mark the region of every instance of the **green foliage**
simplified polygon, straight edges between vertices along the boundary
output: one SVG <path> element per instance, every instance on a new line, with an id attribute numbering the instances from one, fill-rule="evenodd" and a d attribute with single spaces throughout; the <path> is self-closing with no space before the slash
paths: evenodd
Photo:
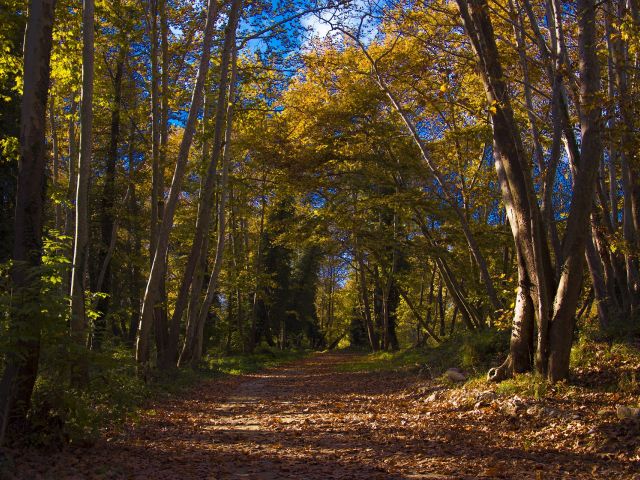
<path id="1" fill-rule="evenodd" d="M 460 348 L 460 365 L 464 368 L 478 372 L 497 362 L 499 358 L 505 355 L 508 349 L 509 333 L 501 330 L 487 329 L 480 331 L 467 334 L 463 336 L 462 344 Z"/>
<path id="2" fill-rule="evenodd" d="M 60 372 L 69 371 L 65 368 L 51 368 L 55 360 L 49 357 L 44 361 L 48 366 L 39 377 L 34 394 L 30 418 L 34 429 L 28 440 L 31 444 L 49 447 L 60 446 L 67 443 L 78 444 L 93 442 L 104 427 L 116 428 L 128 419 L 135 420 L 139 411 L 144 408 L 150 399 L 173 395 L 191 387 L 204 378 L 221 375 L 240 375 L 274 367 L 304 357 L 309 352 L 289 350 L 282 351 L 265 347 L 260 347 L 254 355 L 210 356 L 205 361 L 206 368 L 198 371 L 188 369 L 152 372 L 146 382 L 137 374 L 135 362 L 130 352 L 125 346 L 106 345 L 102 353 L 88 352 L 91 367 L 89 384 L 83 389 L 70 388 L 67 380 L 61 377 Z"/>
<path id="3" fill-rule="evenodd" d="M 448 339 L 440 345 L 423 347 L 419 349 L 413 348 L 401 350 L 397 352 L 378 352 L 345 364 L 340 368 L 346 371 L 379 371 L 405 369 L 422 371 L 434 378 L 449 368 L 458 367 L 476 374 L 483 374 L 490 366 L 494 366 L 499 359 L 505 356 L 508 350 L 508 333 L 491 329 L 486 329 L 478 332 L 466 332 L 458 334 Z"/>
<path id="4" fill-rule="evenodd" d="M 306 350 L 279 350 L 264 346 L 257 349 L 255 353 L 251 354 L 241 355 L 209 356 L 205 361 L 208 369 L 214 373 L 219 373 L 229 375 L 240 375 L 248 373 L 252 373 L 267 368 L 271 368 L 306 356 L 309 352 Z"/>
<path id="5" fill-rule="evenodd" d="M 114 346 L 104 353 L 87 352 L 91 366 L 89 383 L 85 388 L 79 389 L 70 387 L 65 375 L 69 367 L 67 358 L 54 358 L 46 356 L 43 363 L 49 367 L 42 371 L 35 388 L 30 416 L 34 431 L 30 439 L 32 443 L 48 446 L 53 446 L 66 443 L 85 443 L 95 440 L 101 429 L 107 425 L 121 423 L 147 400 L 152 389 L 137 376 L 133 359 L 128 351 Z"/>
<path id="6" fill-rule="evenodd" d="M 542 376 L 538 374 L 527 373 L 527 374 L 516 375 L 514 378 L 506 380 L 497 384 L 496 389 L 496 393 L 506 396 L 511 396 L 516 395 L 538 399 L 543 398 L 547 393 L 550 387 L 549 382 Z"/>

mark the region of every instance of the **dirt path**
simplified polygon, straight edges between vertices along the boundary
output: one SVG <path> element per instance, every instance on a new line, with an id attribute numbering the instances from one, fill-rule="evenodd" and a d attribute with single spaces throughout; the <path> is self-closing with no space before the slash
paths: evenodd
<path id="1" fill-rule="evenodd" d="M 434 386 L 424 382 L 418 385 L 415 374 L 387 373 L 342 373 L 336 371 L 336 366 L 353 358 L 343 354 L 317 354 L 286 367 L 231 380 L 208 382 L 181 398 L 159 404 L 126 432 L 88 449 L 71 449 L 46 461 L 22 458 L 18 463 L 32 466 L 15 478 L 85 479 L 305 479 L 442 479 L 503 478 L 525 479 L 570 478 L 637 478 L 633 472 L 639 463 L 612 459 L 606 460 L 565 447 L 560 438 L 543 438 L 544 449 L 528 443 L 525 437 L 544 425 L 504 418 L 504 414 L 457 408 L 454 404 L 428 399 Z"/>

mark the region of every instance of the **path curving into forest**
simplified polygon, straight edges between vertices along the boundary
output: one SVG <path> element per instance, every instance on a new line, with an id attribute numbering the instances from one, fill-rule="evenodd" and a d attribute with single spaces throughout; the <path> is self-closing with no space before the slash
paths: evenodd
<path id="1" fill-rule="evenodd" d="M 17 459 L 24 469 L 16 478 L 85 479 L 306 479 L 460 479 L 493 478 L 541 479 L 554 478 L 599 478 L 613 474 L 615 478 L 636 478 L 632 472 L 635 464 L 613 461 L 565 448 L 553 438 L 545 449 L 528 448 L 516 440 L 527 433 L 523 429 L 544 427 L 506 418 L 503 414 L 456 408 L 455 404 L 429 399 L 441 388 L 431 381 L 419 380 L 415 372 L 342 372 L 339 366 L 357 359 L 353 354 L 316 354 L 283 367 L 237 378 L 211 380 L 180 397 L 157 404 L 124 432 L 88 448 L 69 449 L 48 459 Z"/>

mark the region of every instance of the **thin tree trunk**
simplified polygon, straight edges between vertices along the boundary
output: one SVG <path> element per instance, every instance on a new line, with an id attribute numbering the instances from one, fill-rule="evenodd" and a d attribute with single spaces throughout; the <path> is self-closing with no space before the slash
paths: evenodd
<path id="1" fill-rule="evenodd" d="M 223 147 L 223 138 L 225 130 L 225 122 L 228 122 L 228 104 L 229 66 L 235 53 L 236 31 L 240 13 L 239 7 L 234 5 L 228 21 L 223 49 L 221 57 L 219 89 L 216 108 L 213 149 L 211 159 L 208 165 L 205 183 L 201 191 L 195 233 L 190 253 L 183 274 L 170 326 L 170 332 L 169 355 L 174 357 L 177 353 L 179 327 L 185 309 L 187 305 L 189 290 L 193 283 L 195 269 L 199 262 L 204 237 L 208 234 L 211 220 L 212 198 L 214 191 L 219 160 Z M 187 332 L 194 327 L 187 325 Z M 229 102 L 235 101 L 229 97 Z"/>
<path id="2" fill-rule="evenodd" d="M 355 249 L 355 255 L 357 260 L 359 271 L 359 283 L 360 293 L 363 309 L 364 318 L 368 335 L 369 341 L 372 351 L 377 351 L 379 347 L 378 339 L 375 330 L 371 316 L 371 307 L 370 305 L 368 287 L 366 278 L 366 268 L 363 255 L 357 244 L 358 242 L 356 236 Z"/>
<path id="3" fill-rule="evenodd" d="M 153 321 L 153 316 L 156 305 L 161 298 L 161 286 L 165 271 L 169 237 L 173 222 L 186 169 L 188 158 L 203 97 L 204 84 L 209 68 L 214 27 L 218 11 L 218 4 L 216 0 L 209 0 L 207 17 L 203 37 L 202 51 L 188 115 L 186 122 L 173 177 L 161 225 L 157 232 L 156 247 L 153 257 L 153 261 L 148 279 L 141 311 L 136 344 L 136 359 L 139 364 L 147 365 L 149 358 L 149 338 Z"/>
<path id="4" fill-rule="evenodd" d="M 76 219 L 72 268 L 71 289 L 71 316 L 70 327 L 72 340 L 78 349 L 83 349 L 86 341 L 87 320 L 85 308 L 85 292 L 88 288 L 87 280 L 89 227 L 88 206 L 89 181 L 91 164 L 93 135 L 93 92 L 94 70 L 94 0 L 83 0 L 83 15 L 82 86 L 80 117 L 80 153 L 78 162 L 76 196 Z M 79 353 L 75 360 L 78 364 L 72 366 L 72 380 L 77 383 L 84 383 L 87 379 L 86 366 L 83 358 Z"/>
<path id="5" fill-rule="evenodd" d="M 122 46 L 117 59 L 115 75 L 113 79 L 114 95 L 111 114 L 110 137 L 109 148 L 106 160 L 103 191 L 100 205 L 101 227 L 101 248 L 98 265 L 104 265 L 104 271 L 100 272 L 95 290 L 104 294 L 97 302 L 97 312 L 99 316 L 95 321 L 95 327 L 92 335 L 91 348 L 95 350 L 100 350 L 106 326 L 106 316 L 108 312 L 112 293 L 111 284 L 110 252 L 113 248 L 112 243 L 116 240 L 114 231 L 115 221 L 115 198 L 116 192 L 115 185 L 121 124 L 120 114 L 122 95 L 122 83 L 124 63 L 126 56 L 126 51 Z"/>
<path id="6" fill-rule="evenodd" d="M 65 225 L 64 232 L 67 237 L 73 237 L 75 226 L 75 192 L 76 168 L 76 160 L 78 155 L 76 137 L 76 126 L 75 117 L 78 105 L 73 96 L 70 101 L 69 112 L 68 135 L 68 175 L 67 198 L 68 207 L 65 213 Z M 69 282 L 67 285 L 70 292 L 70 274 L 68 280 Z"/>
<path id="7" fill-rule="evenodd" d="M 135 138 L 136 130 L 134 120 L 130 119 L 130 126 L 128 152 L 128 168 L 127 168 L 129 187 L 129 201 L 127 206 L 129 215 L 128 223 L 129 259 L 130 282 L 129 303 L 131 313 L 128 337 L 128 341 L 133 345 L 137 332 L 138 320 L 140 312 L 141 290 L 142 289 L 141 282 L 140 268 L 136 260 L 141 254 L 141 244 L 140 233 L 137 227 L 137 220 L 139 216 L 138 202 L 136 192 L 136 185 L 134 176 L 135 170 L 135 158 L 136 154 L 135 145 Z"/>
<path id="8" fill-rule="evenodd" d="M 60 159 L 59 150 L 59 145 L 57 131 L 57 126 L 55 114 L 55 104 L 54 97 L 50 95 L 49 102 L 49 111 L 51 135 L 52 140 L 53 158 L 53 176 L 52 180 L 57 189 L 59 186 Z M 60 233 L 62 233 L 63 220 L 62 219 L 63 214 L 62 205 L 58 200 L 54 207 L 55 211 L 54 216 L 54 228 Z"/>
<path id="9" fill-rule="evenodd" d="M 224 148 L 222 163 L 222 176 L 220 186 L 221 194 L 218 206 L 218 234 L 215 259 L 204 300 L 199 308 L 196 324 L 187 326 L 187 334 L 179 362 L 179 366 L 188 363 L 195 365 L 201 360 L 201 339 L 205 321 L 218 285 L 218 278 L 221 271 L 226 237 L 226 205 L 228 197 L 228 183 L 231 155 L 231 142 L 233 130 L 233 114 L 234 110 L 237 72 L 237 48 L 235 44 L 235 34 L 242 6 L 242 0 L 234 0 L 229 18 L 229 29 L 228 34 L 232 40 L 231 78 L 229 84 L 229 98 L 226 116 L 226 126 Z"/>

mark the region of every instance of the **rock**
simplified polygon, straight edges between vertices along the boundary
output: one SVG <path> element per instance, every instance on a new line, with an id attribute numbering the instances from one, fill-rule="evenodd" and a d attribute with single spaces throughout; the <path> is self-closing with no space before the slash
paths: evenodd
<path id="1" fill-rule="evenodd" d="M 635 420 L 640 419 L 640 408 L 630 407 L 622 405 L 616 405 L 616 413 L 617 417 L 621 420 Z"/>
<path id="2" fill-rule="evenodd" d="M 524 403 L 520 397 L 514 395 L 514 397 L 502 404 L 501 408 L 504 413 L 512 417 L 517 417 L 524 408 Z"/>
<path id="3" fill-rule="evenodd" d="M 541 414 L 542 412 L 542 410 L 537 406 L 530 406 L 526 411 L 527 415 L 532 416 L 537 416 Z"/>
<path id="4" fill-rule="evenodd" d="M 518 415 L 518 406 L 511 402 L 506 402 L 506 403 L 502 405 L 502 408 L 503 412 L 509 416 L 513 417 L 517 417 Z"/>
<path id="5" fill-rule="evenodd" d="M 438 391 L 432 393 L 427 397 L 426 397 L 424 401 L 427 402 L 433 402 L 437 400 L 438 400 L 439 396 L 440 396 Z"/>
<path id="6" fill-rule="evenodd" d="M 460 370 L 456 368 L 451 368 L 447 370 L 446 369 L 445 375 L 450 381 L 457 382 L 462 382 L 466 380 L 467 376 Z"/>
<path id="7" fill-rule="evenodd" d="M 487 391 L 480 392 L 476 394 L 475 399 L 476 403 L 482 406 L 487 406 L 491 404 L 497 397 L 495 393 L 489 390 Z"/>
<path id="8" fill-rule="evenodd" d="M 599 416 L 606 416 L 610 414 L 611 412 L 609 409 L 605 408 L 601 409 L 597 412 L 598 417 Z"/>

